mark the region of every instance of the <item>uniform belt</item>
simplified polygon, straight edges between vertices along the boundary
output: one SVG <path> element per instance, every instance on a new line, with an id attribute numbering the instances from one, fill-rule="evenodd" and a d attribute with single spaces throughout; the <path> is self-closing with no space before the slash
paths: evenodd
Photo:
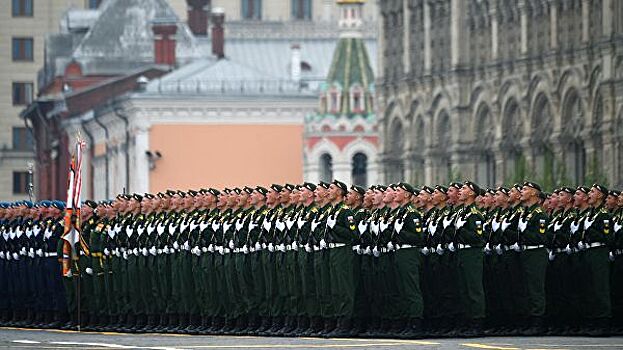
<path id="1" fill-rule="evenodd" d="M 337 248 L 346 246 L 346 244 L 342 243 L 329 243 L 328 246 L 330 248 Z"/>
<path id="2" fill-rule="evenodd" d="M 233 253 L 239 253 L 243 251 L 239 248 L 234 248 L 233 251 Z"/>
<path id="3" fill-rule="evenodd" d="M 49 253 L 45 253 L 45 256 L 48 257 L 57 257 L 57 253 L 55 252 L 51 252 Z"/>
<path id="4" fill-rule="evenodd" d="M 473 247 L 471 245 L 463 244 L 457 244 L 457 248 L 460 249 L 468 249 Z"/>
<path id="5" fill-rule="evenodd" d="M 286 251 L 288 251 L 292 250 L 292 245 L 289 244 L 285 246 Z"/>
<path id="6" fill-rule="evenodd" d="M 623 253 L 623 249 L 618 249 L 612 252 L 614 253 L 612 254 L 617 255 L 622 255 Z"/>
<path id="7" fill-rule="evenodd" d="M 314 245 L 313 248 L 314 251 L 320 251 L 320 247 L 316 245 Z"/>
<path id="8" fill-rule="evenodd" d="M 404 244 L 399 246 L 401 248 L 399 249 L 404 249 L 415 248 L 415 246 L 408 244 Z"/>
<path id="9" fill-rule="evenodd" d="M 593 248 L 598 247 L 605 246 L 605 243 L 597 242 L 593 243 L 591 243 L 585 244 L 585 248 Z"/>
<path id="10" fill-rule="evenodd" d="M 382 253 L 386 253 L 390 250 L 387 248 L 379 248 L 378 250 Z"/>
<path id="11" fill-rule="evenodd" d="M 542 245 L 537 245 L 531 246 L 525 245 L 527 246 L 523 246 L 521 247 L 525 250 L 531 250 L 543 248 L 546 246 Z"/>

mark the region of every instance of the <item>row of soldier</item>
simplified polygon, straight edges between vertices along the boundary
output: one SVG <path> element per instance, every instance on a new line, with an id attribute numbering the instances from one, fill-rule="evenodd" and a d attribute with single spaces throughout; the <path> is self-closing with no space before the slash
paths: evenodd
<path id="1" fill-rule="evenodd" d="M 154 195 L 119 195 L 114 201 L 86 202 L 82 209 L 82 235 L 86 241 L 70 256 L 63 241 L 63 203 L 56 201 L 5 203 L 0 206 L 0 294 L 1 321 L 4 325 L 71 328 L 81 324 L 84 329 L 132 332 L 175 332 L 197 334 L 231 334 L 393 337 L 416 338 L 426 336 L 477 336 L 483 334 L 607 334 L 611 321 L 619 333 L 623 319 L 623 194 L 599 186 L 557 189 L 553 194 L 543 193 L 537 184 L 529 182 L 511 187 L 484 191 L 471 182 L 417 189 L 405 183 L 364 188 L 336 182 L 220 190 L 168 191 Z M 71 268 L 62 271 L 63 261 Z"/>

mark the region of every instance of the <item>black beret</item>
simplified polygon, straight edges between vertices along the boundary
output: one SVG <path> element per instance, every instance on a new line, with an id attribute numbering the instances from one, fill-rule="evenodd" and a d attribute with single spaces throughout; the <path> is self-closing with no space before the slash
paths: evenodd
<path id="1" fill-rule="evenodd" d="M 533 182 L 527 181 L 522 185 L 525 187 L 529 187 L 538 190 L 540 192 L 542 192 L 541 186 Z"/>
<path id="2" fill-rule="evenodd" d="M 209 188 L 211 189 L 208 189 L 208 192 L 216 197 L 217 197 L 222 193 L 218 190 L 213 188 Z"/>
<path id="3" fill-rule="evenodd" d="M 576 191 L 572 188 L 568 187 L 564 186 L 566 187 L 561 187 L 559 190 L 559 192 L 564 192 L 570 194 L 574 194 L 575 192 Z"/>
<path id="4" fill-rule="evenodd" d="M 507 196 L 510 194 L 510 189 L 502 186 L 501 186 L 497 188 L 497 192 L 504 194 Z"/>
<path id="5" fill-rule="evenodd" d="M 523 186 L 522 184 L 517 183 L 513 185 L 512 188 L 519 190 L 522 190 Z"/>
<path id="6" fill-rule="evenodd" d="M 448 187 L 453 187 L 457 189 L 461 189 L 463 185 L 459 182 L 453 182 L 449 184 Z"/>
<path id="7" fill-rule="evenodd" d="M 330 187 L 330 183 L 329 183 L 322 181 L 320 182 L 319 182 L 318 186 L 320 186 L 326 189 L 328 189 Z"/>
<path id="8" fill-rule="evenodd" d="M 254 190 L 261 194 L 265 196 L 269 192 L 266 188 L 261 186 L 257 186 Z"/>
<path id="9" fill-rule="evenodd" d="M 433 194 L 434 193 L 434 189 L 428 186 L 423 186 L 421 190 L 418 192 L 424 192 L 429 194 Z"/>
<path id="10" fill-rule="evenodd" d="M 284 188 L 289 191 L 291 192 L 296 189 L 296 186 L 292 184 L 288 184 L 290 183 L 286 184 L 285 184 Z"/>
<path id="11" fill-rule="evenodd" d="M 83 203 L 88 206 L 92 208 L 93 209 L 97 208 L 98 205 L 97 202 L 96 202 L 92 200 L 87 200 Z"/>
<path id="12" fill-rule="evenodd" d="M 315 184 L 308 182 L 306 182 L 301 186 L 311 191 L 315 191 L 317 187 Z"/>
<path id="13" fill-rule="evenodd" d="M 166 194 L 170 197 L 172 197 L 176 195 L 177 193 L 177 191 L 171 190 L 166 190 Z"/>
<path id="14" fill-rule="evenodd" d="M 384 185 L 377 185 L 375 190 L 382 192 L 385 192 L 386 191 L 388 187 Z"/>
<path id="15" fill-rule="evenodd" d="M 620 190 L 610 190 L 609 193 L 610 196 L 614 196 L 616 197 L 620 196 L 621 192 Z"/>
<path id="16" fill-rule="evenodd" d="M 152 199 L 156 198 L 153 194 L 149 193 L 145 193 L 143 197 L 148 199 Z"/>
<path id="17" fill-rule="evenodd" d="M 341 189 L 343 194 L 346 194 L 348 191 L 348 186 L 344 183 L 338 180 L 334 180 L 333 183 L 335 185 Z"/>
<path id="18" fill-rule="evenodd" d="M 270 186 L 273 191 L 277 192 L 281 192 L 283 190 L 283 186 L 278 184 L 273 184 Z"/>
<path id="19" fill-rule="evenodd" d="M 165 198 L 167 196 L 166 194 L 162 192 L 158 192 L 157 195 L 157 196 L 161 198 Z"/>
<path id="20" fill-rule="evenodd" d="M 593 184 L 592 188 L 594 188 L 601 192 L 605 195 L 607 196 L 609 192 L 609 191 L 606 187 L 599 184 Z"/>
<path id="21" fill-rule="evenodd" d="M 364 195 L 366 190 L 363 187 L 355 185 L 351 185 L 350 189 L 355 192 L 360 193 L 358 194 Z"/>
<path id="22" fill-rule="evenodd" d="M 254 189 L 248 186 L 245 186 L 243 189 L 244 192 L 248 194 L 252 194 L 254 191 Z"/>
<path id="23" fill-rule="evenodd" d="M 435 185 L 435 190 L 441 192 L 445 194 L 447 194 L 448 188 L 442 185 L 437 185 L 436 187 Z"/>
<path id="24" fill-rule="evenodd" d="M 134 199 L 139 202 L 142 201 L 143 198 L 144 197 L 138 194 L 134 194 L 133 196 L 133 200 Z"/>
<path id="25" fill-rule="evenodd" d="M 471 181 L 467 181 L 463 184 L 471 190 L 477 195 L 481 195 L 484 193 L 482 189 L 479 186 L 479 185 Z"/>
<path id="26" fill-rule="evenodd" d="M 199 193 L 200 192 L 190 189 L 192 190 L 188 190 L 187 193 L 189 195 L 193 197 L 197 196 Z"/>
<path id="27" fill-rule="evenodd" d="M 589 188 L 585 186 L 578 186 L 576 191 L 579 191 L 584 193 L 587 194 L 590 192 L 590 188 Z"/>

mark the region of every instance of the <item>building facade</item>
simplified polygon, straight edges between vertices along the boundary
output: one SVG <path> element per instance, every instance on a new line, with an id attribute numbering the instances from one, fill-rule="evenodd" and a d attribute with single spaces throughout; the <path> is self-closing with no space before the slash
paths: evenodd
<path id="1" fill-rule="evenodd" d="M 378 132 L 376 123 L 374 75 L 366 44 L 362 37 L 361 29 L 364 22 L 362 15 L 365 2 L 359 0 L 337 1 L 342 7 L 339 23 L 340 38 L 333 54 L 332 64 L 325 82 L 321 86 L 319 94 L 319 106 L 316 113 L 307 116 L 305 120 L 305 140 L 304 153 L 306 181 L 317 183 L 321 181 L 330 182 L 335 179 L 365 187 L 377 183 Z"/>
<path id="2" fill-rule="evenodd" d="M 571 185 L 599 181 L 619 188 L 623 185 L 623 2 L 612 0 L 388 0 L 380 3 L 379 73 L 377 83 L 382 141 L 381 159 L 384 181 L 392 182 L 404 179 L 416 183 L 443 183 L 453 179 L 472 179 L 484 185 L 492 186 L 528 178 L 542 182 L 546 188 L 563 184 Z"/>

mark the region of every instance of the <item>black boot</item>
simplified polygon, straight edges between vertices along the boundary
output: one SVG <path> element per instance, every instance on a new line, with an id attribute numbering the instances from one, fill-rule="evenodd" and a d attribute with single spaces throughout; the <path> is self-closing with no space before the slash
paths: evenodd
<path id="1" fill-rule="evenodd" d="M 323 320 L 323 318 L 318 316 L 313 316 L 311 319 L 310 324 L 308 329 L 302 332 L 301 336 L 305 336 L 308 337 L 318 333 L 321 331 L 324 325 Z"/>
<path id="2" fill-rule="evenodd" d="M 521 332 L 521 335 L 526 336 L 539 336 L 543 334 L 544 333 L 543 320 L 541 317 L 533 317 L 529 319 L 528 323 L 528 327 L 523 329 Z"/>
<path id="3" fill-rule="evenodd" d="M 260 325 L 256 331 L 256 335 L 266 335 L 267 330 L 270 329 L 271 325 L 272 325 L 272 321 L 271 317 L 267 316 L 263 316 L 260 320 Z"/>
<path id="4" fill-rule="evenodd" d="M 368 320 L 366 329 L 361 335 L 362 337 L 367 338 L 372 338 L 376 337 L 380 332 L 381 319 L 375 317 Z"/>
<path id="5" fill-rule="evenodd" d="M 317 336 L 325 336 L 325 335 L 330 333 L 337 328 L 337 319 L 332 317 L 329 317 L 324 319 L 324 327 Z"/>
<path id="6" fill-rule="evenodd" d="M 595 319 L 591 321 L 588 331 L 586 332 L 587 336 L 592 337 L 605 337 L 610 335 L 610 320 L 607 318 L 598 318 L 600 319 Z"/>
<path id="7" fill-rule="evenodd" d="M 331 338 L 338 338 L 351 337 L 353 336 L 352 331 L 352 322 L 350 318 L 344 317 L 340 317 L 337 322 L 337 327 L 331 332 L 324 335 L 324 337 Z"/>
<path id="8" fill-rule="evenodd" d="M 270 329 L 266 330 L 267 335 L 273 336 L 277 335 L 277 333 L 284 325 L 284 318 L 280 316 L 277 316 L 272 318 L 272 323 Z"/>
<path id="9" fill-rule="evenodd" d="M 207 331 L 209 331 L 209 334 L 216 335 L 222 335 L 221 331 L 225 326 L 226 319 L 220 316 L 215 316 L 212 321 L 212 323 L 211 328 Z"/>
<path id="10" fill-rule="evenodd" d="M 275 335 L 280 336 L 291 336 L 291 334 L 295 328 L 296 326 L 296 318 L 292 316 L 286 316 L 284 320 L 284 326 L 280 329 L 277 331 Z"/>
<path id="11" fill-rule="evenodd" d="M 248 317 L 244 315 L 240 316 L 236 319 L 235 326 L 232 332 L 235 335 L 242 335 L 245 333 L 243 332 L 248 326 Z"/>
<path id="12" fill-rule="evenodd" d="M 163 329 L 163 332 L 168 333 L 173 333 L 175 328 L 178 327 L 179 323 L 178 315 L 176 314 L 169 314 L 168 320 L 166 328 Z"/>
<path id="13" fill-rule="evenodd" d="M 310 325 L 310 321 L 309 317 L 305 316 L 299 316 L 297 319 L 296 324 L 297 322 L 297 326 L 292 332 L 294 336 L 302 336 L 302 332 L 303 333 L 308 329 Z"/>

